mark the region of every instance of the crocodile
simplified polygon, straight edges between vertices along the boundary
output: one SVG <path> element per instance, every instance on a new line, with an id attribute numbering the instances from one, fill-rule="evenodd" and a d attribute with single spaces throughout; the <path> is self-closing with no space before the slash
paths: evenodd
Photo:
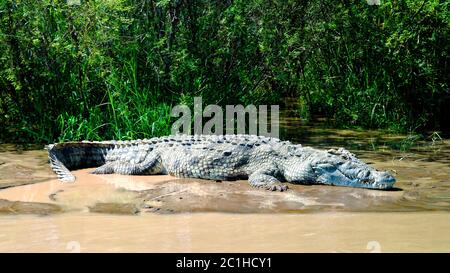
<path id="1" fill-rule="evenodd" d="M 296 184 L 320 184 L 384 190 L 391 189 L 396 180 L 389 172 L 377 170 L 358 159 L 355 155 L 343 148 L 336 149 L 322 150 L 304 146 L 275 138 L 251 135 L 172 135 L 141 140 L 123 141 L 89 141 L 56 143 L 46 146 L 48 153 L 51 167 L 61 181 L 72 182 L 76 180 L 70 170 L 93 167 L 98 167 L 91 172 L 97 174 L 149 175 L 156 174 L 168 174 L 176 177 L 206 179 L 218 181 L 248 179 L 250 186 L 275 191 L 286 191 L 288 187 L 285 182 Z"/>

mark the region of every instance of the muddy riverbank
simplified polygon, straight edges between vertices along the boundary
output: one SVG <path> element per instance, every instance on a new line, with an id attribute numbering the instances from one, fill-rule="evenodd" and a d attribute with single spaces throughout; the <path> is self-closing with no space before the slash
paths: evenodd
<path id="1" fill-rule="evenodd" d="M 388 143 L 395 137 L 382 138 L 368 131 L 368 135 L 359 135 L 358 139 L 365 139 L 358 149 L 350 149 L 359 157 L 379 169 L 387 169 L 397 174 L 396 190 L 384 191 L 315 185 L 311 186 L 291 185 L 288 192 L 272 192 L 250 188 L 247 181 L 219 182 L 177 178 L 162 175 L 148 176 L 91 175 L 89 169 L 73 171 L 77 179 L 75 183 L 60 183 L 50 169 L 45 150 L 23 150 L 11 145 L 0 145 L 0 251 L 76 252 L 81 251 L 143 251 L 162 252 L 181 251 L 214 252 L 253 251 L 272 252 L 276 251 L 299 252 L 317 251 L 330 252 L 450 251 L 450 142 L 446 140 L 418 145 L 405 152 L 391 149 Z M 321 132 L 321 139 L 311 135 L 307 140 L 322 148 L 332 148 L 346 145 L 338 140 L 348 139 L 346 130 Z M 370 140 L 377 139 L 376 149 L 370 149 Z"/>
<path id="2" fill-rule="evenodd" d="M 429 150 L 400 153 L 389 151 L 358 151 L 360 157 L 377 168 L 390 170 L 395 173 L 398 181 L 394 190 L 384 191 L 316 185 L 308 186 L 291 184 L 289 192 L 272 192 L 251 188 L 246 181 L 219 182 L 190 179 L 180 179 L 166 175 L 146 176 L 98 175 L 89 174 L 92 169 L 74 170 L 77 179 L 75 183 L 60 183 L 48 166 L 45 150 L 18 151 L 7 151 L 0 153 L 0 161 L 5 163 L 0 165 L 0 199 L 19 202 L 28 202 L 27 206 L 17 206 L 17 210 L 8 210 L 6 203 L 0 205 L 0 213 L 27 213 L 40 211 L 31 209 L 35 201 L 37 206 L 48 204 L 60 207 L 64 211 L 89 211 L 121 214 L 126 213 L 136 214 L 141 213 L 221 212 L 236 213 L 303 213 L 336 211 L 357 212 L 373 212 L 450 211 L 450 165 L 447 158 Z M 446 155 L 449 143 L 445 140 L 440 146 Z"/>

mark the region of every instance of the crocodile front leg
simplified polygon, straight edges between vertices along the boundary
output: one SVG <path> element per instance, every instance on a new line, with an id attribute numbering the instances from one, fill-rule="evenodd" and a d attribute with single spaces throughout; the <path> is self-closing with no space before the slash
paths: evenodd
<path id="1" fill-rule="evenodd" d="M 273 191 L 278 191 L 282 192 L 287 190 L 288 186 L 281 183 L 278 179 L 271 175 L 267 174 L 263 172 L 255 172 L 250 175 L 248 179 L 249 182 L 252 187 L 261 188 Z"/>

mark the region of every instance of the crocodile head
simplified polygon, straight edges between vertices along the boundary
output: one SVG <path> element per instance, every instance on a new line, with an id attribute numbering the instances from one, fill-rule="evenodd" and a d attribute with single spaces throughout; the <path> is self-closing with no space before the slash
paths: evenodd
<path id="1" fill-rule="evenodd" d="M 348 162 L 340 164 L 332 164 L 324 162 L 316 164 L 313 168 L 316 177 L 316 181 L 323 184 L 363 188 L 374 189 L 391 189 L 396 181 L 394 177 L 390 174 L 388 172 L 376 170 L 366 165 L 356 164 L 352 162 Z"/>
<path id="2" fill-rule="evenodd" d="M 290 173 L 289 180 L 293 181 L 298 180 L 308 181 L 313 183 L 317 183 L 331 185 L 383 190 L 392 188 L 396 180 L 391 174 L 385 171 L 379 171 L 371 167 L 358 159 L 348 151 L 343 149 L 331 150 L 312 154 L 306 158 L 303 158 L 301 163 L 295 165 L 303 167 L 296 167 L 292 164 L 293 169 Z"/>
<path id="3" fill-rule="evenodd" d="M 346 186 L 373 189 L 391 189 L 396 181 L 391 174 L 385 171 L 379 171 L 371 167 L 358 159 L 348 151 L 344 149 L 334 150 L 333 149 L 328 151 L 318 160 L 312 162 L 312 168 L 315 174 L 317 182 L 325 184 L 341 186 Z"/>

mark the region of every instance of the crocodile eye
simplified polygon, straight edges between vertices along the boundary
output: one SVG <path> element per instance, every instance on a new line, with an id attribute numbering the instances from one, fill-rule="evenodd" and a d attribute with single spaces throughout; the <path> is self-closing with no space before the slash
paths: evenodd
<path id="1" fill-rule="evenodd" d="M 326 163 L 324 164 L 319 164 L 316 168 L 327 171 L 331 172 L 335 170 L 336 170 L 336 166 L 335 166 L 331 164 Z"/>
<path id="2" fill-rule="evenodd" d="M 364 184 L 369 184 L 370 182 L 370 180 L 368 179 L 363 179 L 359 181 Z"/>

